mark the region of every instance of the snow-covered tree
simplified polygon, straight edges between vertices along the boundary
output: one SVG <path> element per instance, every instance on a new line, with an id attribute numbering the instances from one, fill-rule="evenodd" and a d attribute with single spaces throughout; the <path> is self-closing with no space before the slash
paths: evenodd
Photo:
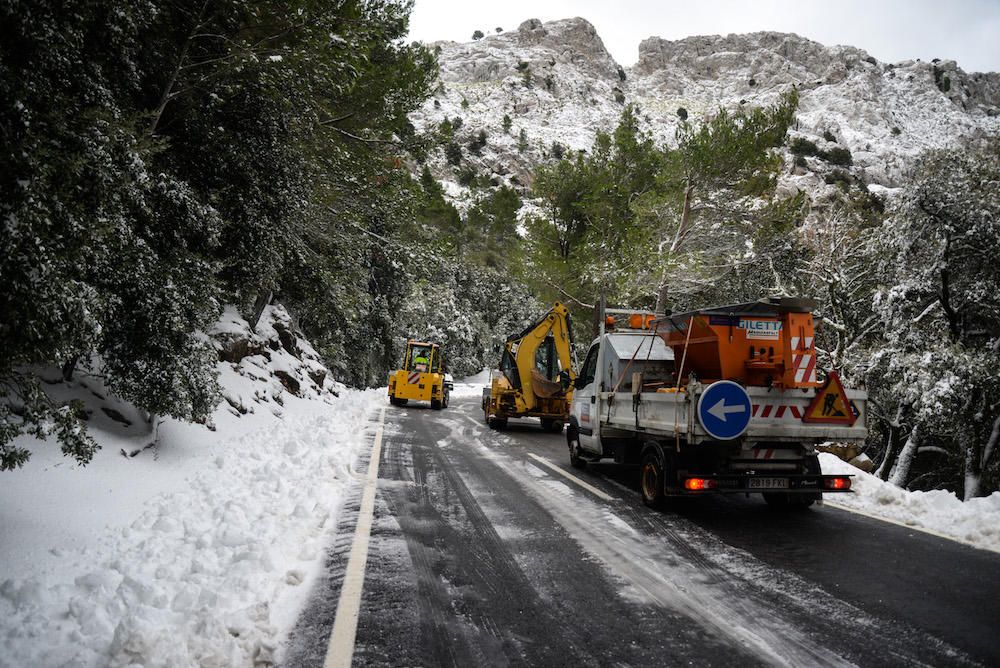
<path id="1" fill-rule="evenodd" d="M 997 262 L 997 250 L 1000 246 L 1000 154 L 996 143 L 981 151 L 939 151 L 928 154 L 921 161 L 912 184 L 879 233 L 876 252 L 882 284 L 875 296 L 874 309 L 885 324 L 885 343 L 874 353 L 869 378 L 875 395 L 883 404 L 896 406 L 895 413 L 906 434 L 900 449 L 887 452 L 880 471 L 899 486 L 956 488 L 967 499 L 995 490 L 998 482 L 1000 423 L 1000 266 Z"/>

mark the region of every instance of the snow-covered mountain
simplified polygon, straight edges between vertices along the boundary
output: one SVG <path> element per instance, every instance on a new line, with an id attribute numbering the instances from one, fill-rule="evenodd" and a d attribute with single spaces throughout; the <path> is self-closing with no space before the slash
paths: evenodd
<path id="1" fill-rule="evenodd" d="M 417 127 L 426 130 L 447 118 L 461 117 L 462 125 L 455 136 L 464 141 L 485 129 L 488 143 L 478 156 L 465 150 L 464 159 L 479 172 L 519 187 L 529 185 L 533 166 L 551 156 L 555 142 L 570 150 L 589 150 L 597 131 L 614 129 L 624 103 L 636 103 L 658 140 L 672 142 L 680 108 L 697 119 L 719 108 L 769 104 L 795 85 L 802 96 L 793 134 L 814 141 L 821 150 L 837 145 L 852 152 L 854 174 L 865 182 L 892 188 L 900 184 L 913 157 L 928 148 L 951 146 L 1000 133 L 1000 73 L 966 73 L 953 61 L 882 63 L 860 49 L 848 46 L 826 46 L 792 34 L 763 32 L 741 35 L 691 37 L 671 42 L 653 36 L 640 44 L 638 61 L 633 67 L 622 67 L 611 57 L 593 26 L 581 17 L 544 23 L 534 19 L 523 22 L 517 30 L 492 35 L 470 43 L 438 42 L 431 45 L 438 54 L 441 71 L 439 91 L 411 118 Z M 812 158 L 783 178 L 785 186 L 816 194 L 825 187 L 819 174 L 825 167 Z M 431 161 L 436 175 L 450 185 L 451 194 L 463 200 L 452 170 L 440 154 Z M 511 118 L 510 130 L 503 131 L 504 116 Z"/>

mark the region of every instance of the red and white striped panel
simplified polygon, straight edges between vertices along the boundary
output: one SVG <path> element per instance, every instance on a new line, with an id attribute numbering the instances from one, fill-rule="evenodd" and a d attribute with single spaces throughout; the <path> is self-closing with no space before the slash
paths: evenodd
<path id="1" fill-rule="evenodd" d="M 792 421 L 801 421 L 804 414 L 803 409 L 795 405 L 754 404 L 752 406 L 752 418 Z"/>
<path id="2" fill-rule="evenodd" d="M 813 354 L 793 354 L 793 365 L 795 372 L 794 381 L 797 383 L 814 383 L 817 381 L 816 372 L 816 356 Z"/>
<path id="3" fill-rule="evenodd" d="M 791 344 L 791 349 L 795 351 L 799 350 L 799 343 L 802 341 L 803 337 L 792 336 L 790 340 Z M 803 351 L 811 351 L 813 344 L 814 337 L 804 337 L 804 345 Z"/>
<path id="4" fill-rule="evenodd" d="M 408 376 L 408 384 L 416 384 L 419 382 L 421 374 L 420 372 L 411 372 Z"/>

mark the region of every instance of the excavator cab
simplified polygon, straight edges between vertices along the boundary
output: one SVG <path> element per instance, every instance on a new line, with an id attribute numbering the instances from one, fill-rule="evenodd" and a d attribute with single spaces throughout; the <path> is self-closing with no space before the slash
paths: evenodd
<path id="1" fill-rule="evenodd" d="M 407 341 L 401 368 L 390 373 L 388 381 L 388 392 L 390 404 L 398 406 L 406 405 L 410 400 L 429 401 L 432 409 L 439 410 L 448 406 L 451 386 L 446 377 L 443 353 L 439 344 L 411 339 Z"/>

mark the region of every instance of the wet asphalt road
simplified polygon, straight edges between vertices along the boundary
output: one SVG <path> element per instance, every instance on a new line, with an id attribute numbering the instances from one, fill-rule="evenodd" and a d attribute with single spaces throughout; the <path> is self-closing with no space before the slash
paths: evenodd
<path id="1" fill-rule="evenodd" d="M 478 399 L 457 399 L 443 412 L 416 406 L 387 409 L 374 521 L 354 656 L 354 666 L 669 666 L 680 665 L 901 666 L 1000 665 L 1000 555 L 829 507 L 777 513 L 756 496 L 694 499 L 675 512 L 654 512 L 640 504 L 635 470 L 603 463 L 579 472 L 569 466 L 564 435 L 543 434 L 535 421 L 512 422 L 507 432 L 492 432 L 483 425 Z M 292 635 L 284 663 L 288 667 L 322 666 L 358 513 L 360 489 L 349 497 L 329 553 L 327 574 L 319 580 Z M 611 498 L 607 500 L 569 481 L 530 455 L 579 477 Z"/>

